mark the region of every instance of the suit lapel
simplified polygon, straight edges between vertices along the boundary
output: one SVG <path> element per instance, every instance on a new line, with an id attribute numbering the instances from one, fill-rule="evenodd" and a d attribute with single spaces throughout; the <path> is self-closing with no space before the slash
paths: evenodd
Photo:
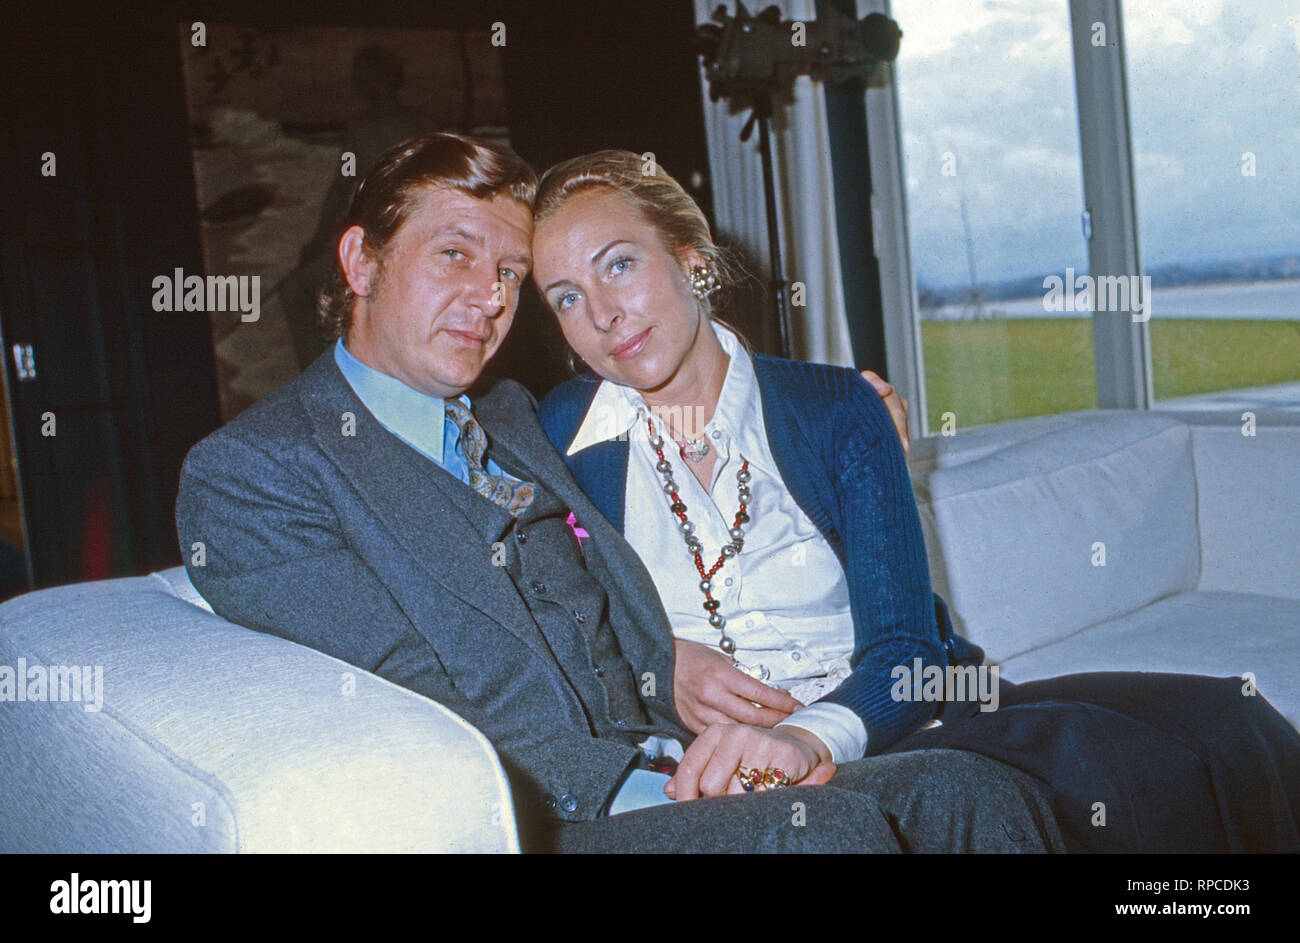
<path id="1" fill-rule="evenodd" d="M 555 662 L 530 613 L 504 567 L 491 565 L 492 550 L 463 512 L 445 495 L 445 489 L 467 487 L 384 428 L 360 401 L 327 351 L 308 371 L 302 401 L 312 420 L 316 442 L 355 487 L 359 496 L 394 537 L 407 556 L 418 563 L 445 591 L 485 615 L 519 638 L 548 663 Z M 343 426 L 347 412 L 355 417 L 355 435 L 343 435 Z"/>

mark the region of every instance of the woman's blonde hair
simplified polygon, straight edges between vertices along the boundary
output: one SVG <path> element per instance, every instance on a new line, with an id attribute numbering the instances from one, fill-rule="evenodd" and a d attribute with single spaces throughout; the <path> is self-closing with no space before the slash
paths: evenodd
<path id="1" fill-rule="evenodd" d="M 632 203 L 656 230 L 665 249 L 679 262 L 692 251 L 702 257 L 717 276 L 724 289 L 735 282 L 738 268 L 714 241 L 705 215 L 684 188 L 650 156 L 621 150 L 603 150 L 557 163 L 543 174 L 533 206 L 535 225 L 539 225 L 574 196 L 585 191 L 601 188 L 620 193 Z M 705 299 L 704 307 L 710 314 L 716 305 Z"/>

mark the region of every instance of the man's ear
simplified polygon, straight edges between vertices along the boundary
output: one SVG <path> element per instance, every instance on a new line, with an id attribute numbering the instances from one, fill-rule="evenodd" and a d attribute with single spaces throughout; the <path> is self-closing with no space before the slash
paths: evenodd
<path id="1" fill-rule="evenodd" d="M 341 269 L 350 287 L 355 295 L 362 297 L 369 296 L 375 268 L 375 263 L 366 250 L 364 242 L 365 233 L 362 227 L 355 225 L 345 231 L 339 241 L 338 252 Z"/>

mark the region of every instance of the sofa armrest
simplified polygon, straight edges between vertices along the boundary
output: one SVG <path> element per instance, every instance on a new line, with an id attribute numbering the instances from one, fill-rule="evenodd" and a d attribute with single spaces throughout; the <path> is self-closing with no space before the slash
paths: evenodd
<path id="1" fill-rule="evenodd" d="M 80 667 L 79 699 L 51 702 L 52 686 L 38 701 L 29 682 L 25 699 L 0 701 L 0 851 L 89 852 L 235 851 L 274 852 L 518 851 L 509 785 L 489 741 L 457 715 L 428 699 L 311 649 L 234 625 L 174 595 L 157 575 L 73 585 L 31 593 L 0 605 L 0 666 L 47 670 L 52 666 Z"/>

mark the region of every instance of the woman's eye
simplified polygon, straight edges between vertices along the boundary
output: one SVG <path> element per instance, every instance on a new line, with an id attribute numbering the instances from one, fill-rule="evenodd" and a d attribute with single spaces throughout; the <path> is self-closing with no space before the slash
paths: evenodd
<path id="1" fill-rule="evenodd" d="M 556 297 L 554 306 L 557 311 L 562 311 L 566 310 L 576 302 L 578 297 L 577 293 L 573 292 L 568 292 Z"/>
<path id="2" fill-rule="evenodd" d="M 633 260 L 626 257 L 621 257 L 612 262 L 609 269 L 611 274 L 621 274 L 627 271 L 631 266 Z"/>

